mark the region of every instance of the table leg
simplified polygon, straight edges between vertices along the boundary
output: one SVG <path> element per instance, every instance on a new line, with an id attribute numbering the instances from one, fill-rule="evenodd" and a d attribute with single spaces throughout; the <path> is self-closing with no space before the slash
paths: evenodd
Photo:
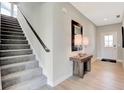
<path id="1" fill-rule="evenodd" d="M 84 63 L 83 62 L 81 63 L 78 62 L 79 71 L 79 75 L 82 79 L 84 75 Z"/>
<path id="2" fill-rule="evenodd" d="M 87 71 L 89 71 L 90 73 L 91 69 L 91 58 L 87 63 Z"/>
<path id="3" fill-rule="evenodd" d="M 73 62 L 73 75 L 78 75 L 78 62 Z"/>

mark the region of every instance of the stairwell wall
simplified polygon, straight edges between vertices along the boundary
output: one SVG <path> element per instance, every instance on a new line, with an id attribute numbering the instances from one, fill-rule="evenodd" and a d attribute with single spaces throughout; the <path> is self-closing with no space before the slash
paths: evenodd
<path id="1" fill-rule="evenodd" d="M 21 25 L 22 28 L 24 32 L 25 33 L 30 45 L 33 50 L 33 51 L 37 58 L 36 58 L 39 62 L 40 67 L 44 68 L 43 69 L 43 73 L 47 76 L 48 84 L 50 84 L 51 86 L 53 79 L 53 65 L 52 67 L 53 60 L 53 56 L 52 58 L 53 54 L 52 55 L 53 51 L 53 44 L 52 46 L 53 39 L 52 41 L 53 35 L 53 25 L 52 27 L 53 17 L 52 19 L 53 15 L 52 16 L 53 12 L 53 7 L 52 3 L 19 3 L 18 5 L 23 12 L 26 17 L 36 31 L 36 32 L 40 37 L 46 45 L 50 50 L 50 52 L 45 52 L 45 51 L 41 45 L 36 37 L 31 30 L 23 17 L 19 11 L 18 12 L 18 16 L 17 16 Z"/>

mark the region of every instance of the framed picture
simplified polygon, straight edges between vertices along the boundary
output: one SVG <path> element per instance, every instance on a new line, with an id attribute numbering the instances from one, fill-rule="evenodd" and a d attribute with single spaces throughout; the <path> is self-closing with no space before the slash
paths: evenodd
<path id="1" fill-rule="evenodd" d="M 80 26 L 82 25 L 77 22 L 73 20 L 71 22 L 72 34 L 71 41 L 72 51 L 78 51 L 83 49 L 82 42 L 83 30 L 82 32 L 83 28 L 84 27 Z"/>

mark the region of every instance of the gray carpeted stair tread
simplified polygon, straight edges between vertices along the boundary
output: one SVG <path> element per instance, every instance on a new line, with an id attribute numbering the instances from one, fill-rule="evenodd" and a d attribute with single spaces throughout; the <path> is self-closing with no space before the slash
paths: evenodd
<path id="1" fill-rule="evenodd" d="M 28 44 L 28 41 L 27 40 L 19 39 L 1 39 L 1 44 Z"/>
<path id="2" fill-rule="evenodd" d="M 19 63 L 12 64 L 1 66 L 1 69 L 5 69 L 13 67 L 18 66 L 25 64 L 33 63 L 34 62 L 38 62 L 35 60 L 30 60 L 32 61 L 28 61 Z"/>
<path id="3" fill-rule="evenodd" d="M 40 88 L 38 87 L 41 87 L 45 85 L 46 83 L 46 78 L 43 74 L 41 77 L 37 77 L 30 80 L 25 81 L 14 85 L 6 88 L 4 89 L 9 90 L 11 89 L 12 90 L 36 90 Z"/>
<path id="4" fill-rule="evenodd" d="M 17 58 L 24 57 L 35 56 L 32 54 L 28 55 L 22 55 L 16 56 L 4 57 L 0 57 L 0 60 L 8 59 Z"/>
<path id="5" fill-rule="evenodd" d="M 14 49 L 12 50 L 0 50 L 0 52 L 8 52 L 21 51 L 31 50 L 33 49 Z"/>
<path id="6" fill-rule="evenodd" d="M 1 34 L 0 37 L 3 39 L 18 39 L 25 40 L 27 38 L 25 36 L 21 36 L 11 35 L 5 35 Z"/>
<path id="7" fill-rule="evenodd" d="M 0 44 L 0 50 L 8 50 L 21 49 L 30 49 L 30 45 L 28 44 Z"/>
<path id="8" fill-rule="evenodd" d="M 35 55 L 31 54 L 26 54 L 28 55 L 22 55 L 14 56 L 4 57 L 0 57 L 0 63 L 1 67 L 2 65 L 6 65 L 11 64 L 18 63 L 26 61 L 30 61 L 35 59 Z"/>
<path id="9" fill-rule="evenodd" d="M 28 61 L 19 63 L 12 64 L 1 66 L 1 74 L 2 76 L 13 73 L 26 70 L 29 69 L 38 68 L 39 66 L 39 65 L 38 61 L 34 60 L 30 60 L 32 61 Z"/>
<path id="10" fill-rule="evenodd" d="M 20 36 L 18 35 L 23 36 L 24 36 L 24 33 L 20 32 L 14 32 L 10 31 L 12 32 L 8 31 L 1 31 L 1 34 L 4 35 L 13 35 Z"/>
<path id="11" fill-rule="evenodd" d="M 2 82 L 3 81 L 14 78 L 15 77 L 19 77 L 20 75 L 20 77 L 24 75 L 31 74 L 35 74 L 33 73 L 42 69 L 38 68 L 34 68 L 36 69 L 32 69 L 23 71 L 10 74 L 3 76 L 2 76 L 1 80 L 2 78 Z M 39 72 L 39 74 L 40 74 L 40 73 Z"/>
<path id="12" fill-rule="evenodd" d="M 1 77 L 1 78 L 3 85 L 2 84 L 3 88 L 4 88 L 8 87 L 21 82 L 32 79 L 32 78 L 37 77 L 42 75 L 42 69 L 40 68 L 33 68 L 35 69 L 30 69 L 18 72 L 6 75 Z M 9 81 L 9 82 L 8 83 L 8 81 Z"/>
<path id="13" fill-rule="evenodd" d="M 18 55 L 23 55 L 32 54 L 32 52 L 33 54 L 32 49 L 18 49 L 16 50 L 0 50 L 0 57 L 15 56 Z"/>

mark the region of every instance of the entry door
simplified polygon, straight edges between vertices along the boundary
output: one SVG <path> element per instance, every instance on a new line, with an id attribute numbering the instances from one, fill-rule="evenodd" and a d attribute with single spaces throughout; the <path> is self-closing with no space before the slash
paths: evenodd
<path id="1" fill-rule="evenodd" d="M 102 33 L 101 39 L 102 37 L 101 42 L 101 46 L 102 44 L 101 49 L 101 54 L 102 58 L 113 59 L 117 59 L 117 32 L 106 32 Z"/>

